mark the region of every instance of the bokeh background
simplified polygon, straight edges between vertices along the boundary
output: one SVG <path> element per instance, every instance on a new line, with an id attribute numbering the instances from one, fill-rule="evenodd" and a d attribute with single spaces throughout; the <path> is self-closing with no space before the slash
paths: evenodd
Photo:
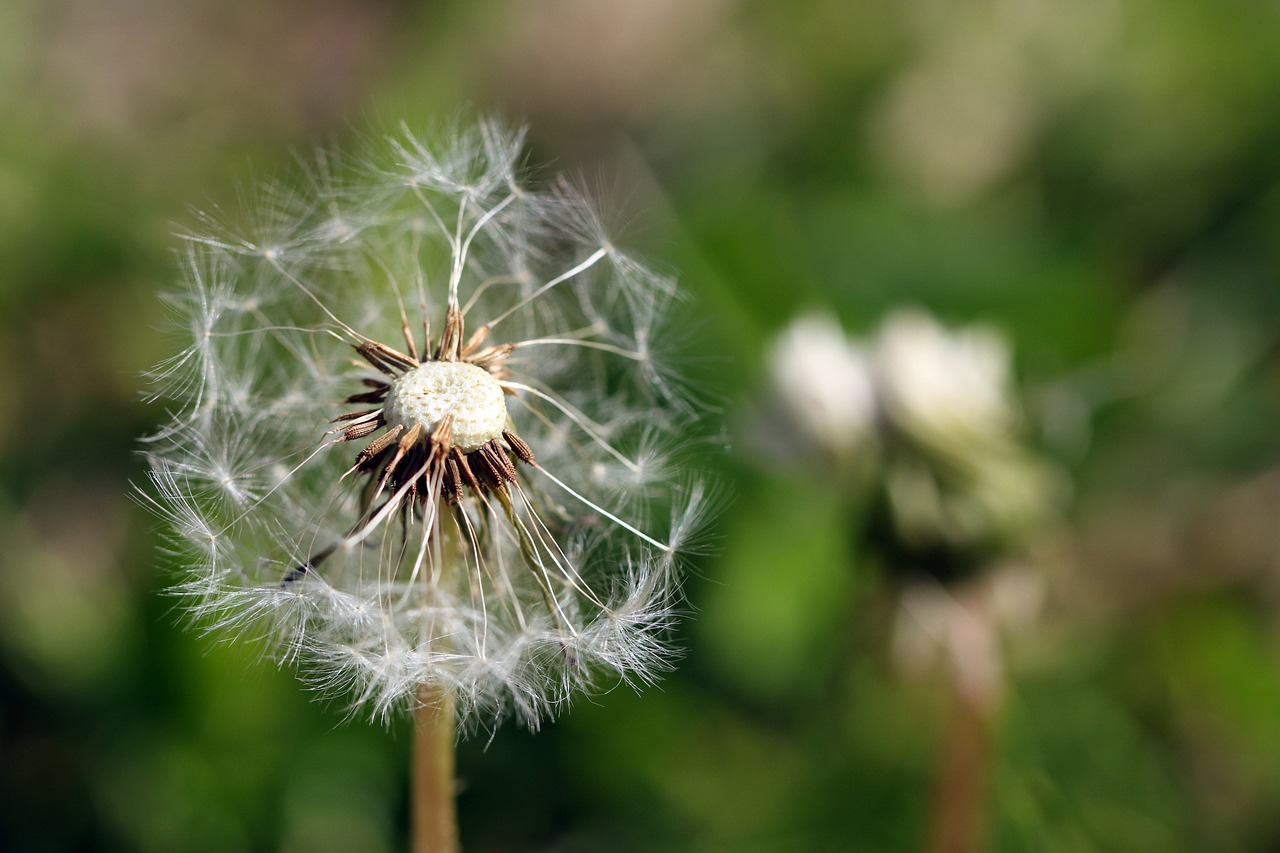
<path id="1" fill-rule="evenodd" d="M 5 0 L 0 14 L 0 849 L 19 851 L 384 851 L 404 848 L 409 724 L 370 725 L 312 697 L 254 651 L 184 630 L 152 521 L 128 494 L 143 472 L 134 441 L 164 418 L 143 402 L 143 371 L 169 352 L 156 292 L 176 278 L 174 231 L 191 222 L 188 205 L 238 208 L 247 186 L 316 144 L 472 109 L 530 123 L 533 160 L 579 176 L 604 196 L 629 248 L 678 271 L 691 296 L 689 356 L 720 400 L 703 458 L 734 497 L 716 523 L 717 549 L 691 565 L 681 667 L 658 689 L 589 697 L 537 735 L 509 726 L 461 745 L 461 830 L 467 851 L 916 851 L 929 846 L 952 709 L 936 675 L 905 672 L 891 652 L 901 578 L 865 537 L 864 507 L 842 483 L 772 457 L 754 436 L 768 386 L 770 341 L 796 313 L 823 310 L 861 336 L 902 306 L 1000 329 L 1013 351 L 1028 447 L 1059 470 L 1070 487 L 1021 557 L 1040 602 L 1003 640 L 1004 695 L 992 720 L 983 796 L 986 846 L 998 851 L 1274 851 L 1280 848 L 1280 8 L 1273 0 L 482 0 L 423 2 L 380 0 Z"/>

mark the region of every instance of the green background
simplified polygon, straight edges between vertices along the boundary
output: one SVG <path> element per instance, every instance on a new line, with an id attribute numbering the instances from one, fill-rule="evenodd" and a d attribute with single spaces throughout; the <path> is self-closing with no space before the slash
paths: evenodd
<path id="1" fill-rule="evenodd" d="M 716 549 L 690 566 L 680 668 L 658 688 L 585 697 L 536 735 L 509 725 L 460 747 L 461 825 L 467 851 L 891 851 L 924 849 L 947 706 L 935 682 L 904 679 L 886 653 L 894 591 L 858 539 L 858 505 L 814 472 L 764 464 L 750 424 L 764 392 L 766 343 L 798 311 L 824 308 L 861 334 L 898 306 L 926 307 L 950 323 L 993 323 L 1011 340 L 1034 442 L 1075 484 L 1067 514 L 1036 551 L 1049 594 L 1038 620 L 1007 640 L 1009 689 L 998 723 L 989 794 L 990 849 L 1002 851 L 1268 851 L 1280 849 L 1280 193 L 1280 4 L 1269 0 L 804 0 L 524 0 L 420 3 L 356 0 L 11 0 L 0 5 L 0 847 L 17 851 L 378 851 L 404 848 L 409 721 L 372 726 L 312 697 L 255 650 L 184 630 L 152 520 L 128 496 L 143 471 L 134 440 L 165 419 L 140 374 L 170 351 L 157 292 L 177 279 L 174 232 L 193 222 L 188 206 L 238 208 L 242 191 L 313 146 L 472 109 L 530 123 L 533 161 L 578 176 L 602 198 L 627 247 L 680 275 L 688 292 L 690 367 L 726 404 L 707 418 L 734 438 L 707 443 L 704 460 L 734 498 L 715 523 Z"/>

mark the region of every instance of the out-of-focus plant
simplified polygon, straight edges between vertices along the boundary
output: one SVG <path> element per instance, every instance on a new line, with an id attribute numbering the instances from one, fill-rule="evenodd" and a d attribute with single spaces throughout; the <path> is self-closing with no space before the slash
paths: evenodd
<path id="1" fill-rule="evenodd" d="M 850 340 L 832 316 L 802 316 L 781 333 L 770 351 L 771 389 L 758 434 L 777 459 L 805 466 L 836 482 L 862 517 L 849 519 L 865 551 L 877 555 L 897 594 L 892 643 L 894 658 L 904 671 L 918 673 L 936 666 L 951 697 L 948 738 L 939 775 L 930 850 L 949 851 L 981 850 L 990 728 L 1001 703 L 1004 665 L 999 647 L 1002 628 L 1033 613 L 1039 582 L 1026 562 L 1029 547 L 1055 518 L 1065 493 L 1065 477 L 1028 445 L 1012 381 L 1010 348 L 995 330 L 978 325 L 950 331 L 924 312 L 910 310 L 893 313 L 868 340 Z"/>

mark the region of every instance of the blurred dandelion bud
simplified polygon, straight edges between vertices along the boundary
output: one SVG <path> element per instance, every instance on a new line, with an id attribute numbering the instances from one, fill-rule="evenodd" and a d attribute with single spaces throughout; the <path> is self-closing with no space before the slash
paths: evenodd
<path id="1" fill-rule="evenodd" d="M 978 325 L 951 332 L 922 311 L 893 313 L 866 342 L 848 339 L 834 318 L 815 315 L 799 318 L 780 334 L 770 352 L 769 408 L 762 421 L 769 446 L 785 461 L 818 461 L 826 471 L 855 469 L 865 473 L 855 487 L 867 493 L 871 514 L 868 541 L 888 556 L 890 565 L 947 577 L 963 572 L 1012 545 L 1055 509 L 1064 483 L 1057 471 L 1025 445 L 1011 381 L 1011 353 L 996 331 Z"/>
<path id="2" fill-rule="evenodd" d="M 204 214 L 183 258 L 184 281 L 170 296 L 182 349 L 154 371 L 158 392 L 173 412 L 169 424 L 147 440 L 155 509 L 167 521 L 194 615 L 217 628 L 269 635 L 279 658 L 298 662 L 317 687 L 344 691 L 374 716 L 417 703 L 424 687 L 455 700 L 462 722 L 485 725 L 512 713 L 534 726 L 574 692 L 605 681 L 649 682 L 672 661 L 664 634 L 673 617 L 677 561 L 707 510 L 703 481 L 672 463 L 699 412 L 660 350 L 665 310 L 678 296 L 675 283 L 617 250 L 587 201 L 562 181 L 547 189 L 527 184 L 519 170 L 523 136 L 492 122 L 446 128 L 430 141 L 402 130 L 350 160 L 322 153 L 300 189 L 278 184 L 265 189 L 255 221 L 243 228 Z"/>
<path id="3" fill-rule="evenodd" d="M 893 314 L 882 324 L 874 343 L 873 356 L 877 393 L 887 417 L 916 440 L 941 450 L 970 442 L 984 443 L 1005 441 L 1015 422 L 1009 384 L 1010 352 L 1004 339 L 992 329 L 976 326 L 949 332 L 930 316 L 918 311 L 904 311 Z"/>
<path id="4" fill-rule="evenodd" d="M 1011 380 L 1011 354 L 1007 343 L 995 330 L 979 325 L 950 331 L 922 311 L 902 311 L 889 316 L 880 327 L 874 343 L 875 380 L 888 447 L 883 463 L 886 542 L 895 557 L 921 564 L 914 567 L 945 578 L 1018 547 L 1057 508 L 1064 485 L 1060 473 L 1027 446 L 1020 431 L 1022 423 Z"/>
<path id="5" fill-rule="evenodd" d="M 865 353 L 846 337 L 838 322 L 830 316 L 814 314 L 798 318 L 780 334 L 769 350 L 770 400 L 761 428 L 763 442 L 777 455 L 848 468 L 869 450 L 874 437 L 876 405 L 871 366 Z"/>

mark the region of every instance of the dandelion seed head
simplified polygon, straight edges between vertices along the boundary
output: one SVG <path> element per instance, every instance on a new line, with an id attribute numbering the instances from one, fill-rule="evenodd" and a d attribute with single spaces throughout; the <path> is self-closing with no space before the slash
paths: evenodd
<path id="1" fill-rule="evenodd" d="M 422 686 L 454 693 L 463 725 L 483 728 L 510 714 L 535 727 L 579 690 L 651 682 L 672 664 L 666 633 L 672 623 L 682 554 L 699 541 L 712 494 L 686 461 L 704 413 L 673 364 L 667 309 L 678 301 L 677 285 L 620 250 L 587 200 L 566 183 L 532 185 L 521 171 L 523 133 L 486 120 L 417 136 L 406 129 L 368 145 L 357 159 L 322 152 L 299 179 L 272 182 L 249 200 L 250 220 L 241 226 L 221 211 L 198 214 L 171 304 L 178 351 L 151 374 L 171 420 L 145 442 L 152 484 L 143 499 L 160 516 L 183 574 L 177 586 L 194 618 L 212 631 L 265 637 L 275 657 L 297 667 L 307 682 L 378 718 L 414 703 Z"/>

